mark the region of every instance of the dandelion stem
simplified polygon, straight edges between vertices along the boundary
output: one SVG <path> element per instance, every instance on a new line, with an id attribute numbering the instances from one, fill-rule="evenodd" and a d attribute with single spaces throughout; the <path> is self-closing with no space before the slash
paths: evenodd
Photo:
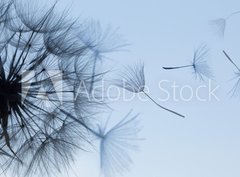
<path id="1" fill-rule="evenodd" d="M 237 12 L 234 12 L 227 16 L 226 19 L 228 19 L 235 15 L 240 13 L 240 11 L 235 11 Z"/>
<path id="2" fill-rule="evenodd" d="M 179 69 L 184 68 L 193 67 L 193 65 L 184 65 L 184 66 L 170 67 L 163 67 L 163 69 L 168 70 L 175 69 Z"/>
<path id="3" fill-rule="evenodd" d="M 240 72 L 240 69 L 234 62 L 227 53 L 223 50 L 224 55 L 225 55 L 230 62 L 236 67 L 239 72 Z"/>
<path id="4" fill-rule="evenodd" d="M 183 118 L 185 118 L 185 116 L 174 111 L 169 109 L 162 106 L 158 103 L 149 95 L 144 91 L 142 92 L 154 103 L 159 107 L 174 114 L 179 116 Z"/>

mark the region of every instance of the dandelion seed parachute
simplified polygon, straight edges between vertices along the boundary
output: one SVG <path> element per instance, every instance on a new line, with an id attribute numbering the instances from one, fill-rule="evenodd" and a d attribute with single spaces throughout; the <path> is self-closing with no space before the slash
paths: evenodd
<path id="1" fill-rule="evenodd" d="M 131 158 L 129 155 L 129 151 L 133 151 L 137 149 L 138 148 L 135 144 L 137 140 L 138 141 L 142 139 L 138 138 L 138 133 L 139 133 L 141 129 L 139 125 L 138 114 L 134 115 L 130 115 L 132 114 L 132 109 L 123 119 L 114 126 L 111 129 L 107 130 L 107 123 L 104 127 L 99 127 L 99 132 L 101 139 L 100 146 L 100 150 L 101 166 L 102 172 L 105 176 L 106 177 L 111 177 L 115 175 L 116 173 L 119 174 L 125 174 L 123 173 L 129 170 L 129 166 L 133 163 Z"/>
<path id="2" fill-rule="evenodd" d="M 189 68 L 193 69 L 193 72 L 196 79 L 205 80 L 203 79 L 208 78 L 210 79 L 214 77 L 213 73 L 212 73 L 211 69 L 208 65 L 206 60 L 209 54 L 209 50 L 206 45 L 202 45 L 194 51 L 194 55 L 191 64 L 186 65 L 182 66 L 170 67 L 163 67 L 163 69 L 168 70 L 181 69 L 185 68 Z"/>
<path id="3" fill-rule="evenodd" d="M 89 22 L 88 20 L 84 26 L 84 30 L 79 34 L 79 38 L 80 38 L 82 42 L 89 46 L 90 46 L 90 50 L 91 52 L 90 54 L 93 61 L 91 84 L 90 88 L 90 92 L 92 91 L 94 84 L 95 75 L 97 64 L 98 61 L 102 61 L 104 57 L 106 59 L 106 55 L 113 52 L 121 51 L 125 47 L 128 45 L 122 38 L 118 33 L 118 30 L 113 28 L 109 26 L 105 29 L 101 26 L 99 22 L 94 20 L 90 20 Z"/>
<path id="4" fill-rule="evenodd" d="M 117 174 L 122 174 L 127 171 L 129 171 L 129 166 L 133 163 L 129 152 L 135 150 L 139 147 L 136 145 L 138 140 L 139 141 L 143 139 L 137 137 L 141 129 L 138 118 L 139 114 L 131 116 L 132 110 L 122 119 L 114 126 L 109 129 L 107 129 L 109 118 L 104 126 L 97 125 L 97 131 L 91 129 L 81 122 L 80 123 L 100 141 L 100 165 L 102 174 L 107 177 L 111 177 Z M 65 111 L 60 109 L 61 112 L 68 116 L 73 120 L 79 122 L 79 119 L 78 119 Z"/>
<path id="5" fill-rule="evenodd" d="M 226 27 L 227 21 L 225 18 L 218 18 L 220 19 L 211 20 L 209 23 L 212 27 L 218 36 L 223 37 L 225 34 Z"/>
<path id="6" fill-rule="evenodd" d="M 237 65 L 231 58 L 224 49 L 223 52 L 223 53 L 230 62 L 237 70 L 235 73 L 235 75 L 234 79 L 237 80 L 230 92 L 232 93 L 232 96 L 236 96 L 239 97 L 240 95 L 240 91 L 239 93 L 240 87 L 240 69 Z"/>
<path id="7" fill-rule="evenodd" d="M 120 78 L 122 79 L 117 79 L 115 82 L 116 85 L 129 91 L 135 93 L 143 93 L 155 104 L 162 109 L 163 109 L 174 114 L 183 118 L 185 117 L 185 116 L 167 108 L 157 103 L 150 95 L 145 92 L 145 79 L 144 68 L 144 64 L 140 63 L 139 63 L 132 67 L 126 67 L 124 73 L 123 71 L 121 75 L 120 73 Z"/>
<path id="8" fill-rule="evenodd" d="M 224 18 L 220 18 L 216 19 L 210 21 L 210 24 L 214 29 L 217 35 L 221 36 L 219 37 L 224 37 L 226 29 L 227 21 L 232 17 L 235 15 L 240 13 L 240 11 L 238 11 L 231 13 L 231 14 Z"/>

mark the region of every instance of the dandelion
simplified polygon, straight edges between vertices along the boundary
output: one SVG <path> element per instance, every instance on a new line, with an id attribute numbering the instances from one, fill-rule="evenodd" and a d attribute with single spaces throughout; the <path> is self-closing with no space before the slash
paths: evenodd
<path id="1" fill-rule="evenodd" d="M 143 93 L 155 104 L 159 107 L 167 111 L 184 118 L 184 116 L 178 113 L 163 106 L 156 102 L 149 94 L 145 92 L 145 79 L 144 68 L 144 64 L 138 64 L 133 67 L 126 67 L 125 71 L 120 75 L 121 79 L 120 81 L 119 78 L 116 82 L 116 85 L 125 89 L 131 92 L 136 93 Z"/>
<path id="2" fill-rule="evenodd" d="M 191 64 L 181 66 L 171 67 L 163 67 L 163 69 L 168 70 L 181 69 L 185 68 L 189 68 L 193 69 L 193 72 L 195 76 L 195 78 L 202 80 L 204 80 L 204 78 L 213 78 L 213 74 L 210 67 L 208 65 L 206 59 L 208 57 L 209 53 L 209 51 L 206 45 L 202 45 L 196 50 L 195 50 L 193 58 Z"/>
<path id="3" fill-rule="evenodd" d="M 87 36 L 88 31 L 80 25 L 77 25 L 77 21 L 69 19 L 66 11 L 59 16 L 55 11 L 56 3 L 49 8 L 40 8 L 41 6 L 33 4 L 41 1 L 28 2 L 24 3 L 19 1 L 0 1 L 0 29 L 2 32 L 0 36 L 0 98 L 1 102 L 0 107 L 0 156 L 2 172 L 9 171 L 15 176 L 57 176 L 69 168 L 70 164 L 74 159 L 76 150 L 88 151 L 87 145 L 94 144 L 88 140 L 93 136 L 100 137 L 104 148 L 108 150 L 107 143 L 113 149 L 110 139 L 115 143 L 119 142 L 113 137 L 120 138 L 120 132 L 127 142 L 127 135 L 131 138 L 136 132 L 131 132 L 128 128 L 125 135 L 123 130 L 129 126 L 134 120 L 127 122 L 121 122 L 109 132 L 104 132 L 102 135 L 98 130 L 94 129 L 94 116 L 99 112 L 98 107 L 104 107 L 106 104 L 100 100 L 97 94 L 92 96 L 87 97 L 86 93 L 80 83 L 84 83 L 87 86 L 98 83 L 100 77 L 103 72 L 89 72 L 89 64 L 93 65 L 92 58 L 88 55 L 93 49 L 92 43 L 96 48 L 100 41 L 102 46 L 98 49 L 99 53 L 109 52 L 116 49 L 121 46 L 112 45 L 108 48 L 103 48 L 105 39 L 112 35 L 106 31 L 101 37 L 96 39 L 96 44 L 94 38 L 82 40 L 79 40 L 79 35 L 75 30 L 85 31 L 85 36 Z M 127 168 L 123 163 L 120 167 L 116 161 L 117 157 L 112 157 L 117 166 L 112 168 Z M 105 159 L 107 154 L 101 152 Z M 89 31 L 89 37 L 93 33 Z"/>
<path id="4" fill-rule="evenodd" d="M 237 81 L 231 91 L 232 92 L 232 96 L 239 94 L 240 84 L 240 69 L 237 65 L 231 58 L 224 49 L 223 52 L 226 57 L 230 62 L 237 70 L 235 73 L 235 78 Z"/>
<path id="5" fill-rule="evenodd" d="M 224 18 L 221 18 L 213 20 L 210 21 L 210 25 L 213 27 L 217 34 L 221 37 L 223 37 L 225 33 L 227 22 L 229 19 L 235 15 L 240 13 L 240 11 L 238 11 L 231 13 L 231 14 Z"/>

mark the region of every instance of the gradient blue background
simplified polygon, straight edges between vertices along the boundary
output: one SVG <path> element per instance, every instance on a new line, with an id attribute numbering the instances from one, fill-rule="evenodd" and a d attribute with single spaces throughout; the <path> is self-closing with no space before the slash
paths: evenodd
<path id="1" fill-rule="evenodd" d="M 187 84 L 195 88 L 204 83 L 194 80 L 191 70 L 175 71 L 164 71 L 161 66 L 188 64 L 192 57 L 194 49 L 203 43 L 208 44 L 212 54 L 209 58 L 209 64 L 213 69 L 215 76 L 213 86 L 219 86 L 217 94 L 221 101 L 214 100 L 202 103 L 195 98 L 188 102 L 170 100 L 161 104 L 186 115 L 186 119 L 179 118 L 158 108 L 149 101 L 141 102 L 136 98 L 131 103 L 120 100 L 112 105 L 116 111 L 112 114 L 117 119 L 121 118 L 131 108 L 141 113 L 140 117 L 144 128 L 140 136 L 147 139 L 139 143 L 141 149 L 133 155 L 134 164 L 129 172 L 123 176 L 128 177 L 240 177 L 240 118 L 239 99 L 230 97 L 228 92 L 233 84 L 232 80 L 234 69 L 221 52 L 222 49 L 226 49 L 240 66 L 240 14 L 228 21 L 225 37 L 220 39 L 209 25 L 209 21 L 217 18 L 224 17 L 235 11 L 240 10 L 240 2 L 236 0 L 170 0 L 166 1 L 154 0 L 123 0 L 119 1 L 109 0 L 62 0 L 58 3 L 63 8 L 67 7 L 71 9 L 71 14 L 76 17 L 98 19 L 104 25 L 110 24 L 116 27 L 120 27 L 120 32 L 131 45 L 126 48 L 130 51 L 112 54 L 111 59 L 118 64 L 132 64 L 140 60 L 145 62 L 146 85 L 150 88 L 150 94 L 156 98 L 163 96 L 158 87 L 159 81 L 166 79 L 170 82 L 174 81 L 179 85 L 183 86 Z M 95 152 L 76 154 L 77 160 L 74 167 L 75 175 L 71 171 L 69 176 L 94 177 L 99 176 L 99 169 L 98 158 Z M 206 97 L 207 91 L 201 94 Z"/>

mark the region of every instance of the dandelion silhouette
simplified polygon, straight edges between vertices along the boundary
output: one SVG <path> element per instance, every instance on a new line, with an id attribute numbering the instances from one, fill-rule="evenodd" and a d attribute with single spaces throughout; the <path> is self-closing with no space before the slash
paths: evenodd
<path id="1" fill-rule="evenodd" d="M 135 93 L 143 93 L 155 104 L 162 109 L 184 118 L 185 116 L 167 108 L 161 105 L 154 100 L 149 94 L 145 92 L 145 79 L 144 68 L 144 64 L 137 64 L 137 65 L 129 67 L 126 67 L 124 72 L 120 75 L 121 79 L 116 81 L 116 85 L 129 91 Z"/>
<path id="2" fill-rule="evenodd" d="M 235 72 L 235 79 L 237 79 L 237 81 L 231 91 L 232 92 L 232 96 L 239 94 L 240 84 L 240 69 L 237 65 L 226 52 L 224 49 L 223 52 L 226 57 L 230 62 L 237 70 L 237 72 Z"/>
<path id="3" fill-rule="evenodd" d="M 210 21 L 210 25 L 213 27 L 217 34 L 221 37 L 223 37 L 225 33 L 227 22 L 229 19 L 235 15 L 240 13 L 240 11 L 238 11 L 231 13 L 231 14 L 224 18 L 221 18 L 213 20 Z"/>
<path id="4" fill-rule="evenodd" d="M 114 156 L 125 155 L 133 142 L 129 142 L 127 137 L 131 138 L 137 134 L 135 122 L 137 118 L 122 121 L 109 131 L 105 131 L 103 127 L 94 128 L 96 123 L 93 118 L 98 112 L 98 108 L 105 105 L 98 95 L 92 95 L 86 96 L 86 92 L 81 85 L 81 82 L 88 86 L 100 82 L 99 78 L 104 72 L 89 72 L 93 63 L 90 53 L 92 52 L 93 46 L 101 52 L 109 52 L 118 48 L 120 45 L 113 45 L 109 48 L 103 48 L 104 39 L 111 35 L 107 31 L 102 35 L 91 36 L 92 32 L 87 30 L 75 20 L 69 18 L 66 11 L 59 16 L 55 9 L 57 4 L 55 3 L 49 8 L 42 8 L 41 1 L 28 2 L 11 0 L 2 0 L 0 4 L 0 96 L 1 103 L 0 106 L 0 156 L 2 173 L 9 172 L 15 176 L 57 176 L 70 168 L 70 164 L 75 158 L 75 150 L 89 151 L 88 144 L 92 147 L 93 143 L 88 140 L 93 136 L 99 137 L 101 144 L 101 157 L 104 158 L 101 162 L 104 173 L 107 173 L 106 167 L 103 163 L 105 158 L 107 165 L 112 158 L 111 167 L 113 173 L 119 173 L 121 169 L 128 169 L 128 158 L 119 159 Z M 125 141 L 129 146 L 123 147 Z M 116 149 L 122 147 L 122 152 Z M 86 38 L 87 34 L 93 38 Z"/>
<path id="5" fill-rule="evenodd" d="M 187 65 L 172 67 L 163 67 L 163 69 L 167 70 L 171 70 L 180 69 L 189 68 L 193 69 L 193 73 L 194 73 L 196 79 L 204 80 L 204 78 L 213 78 L 213 74 L 210 67 L 208 65 L 206 60 L 209 54 L 209 50 L 206 45 L 203 45 L 198 48 L 198 49 L 194 51 L 194 55 L 191 64 Z"/>

